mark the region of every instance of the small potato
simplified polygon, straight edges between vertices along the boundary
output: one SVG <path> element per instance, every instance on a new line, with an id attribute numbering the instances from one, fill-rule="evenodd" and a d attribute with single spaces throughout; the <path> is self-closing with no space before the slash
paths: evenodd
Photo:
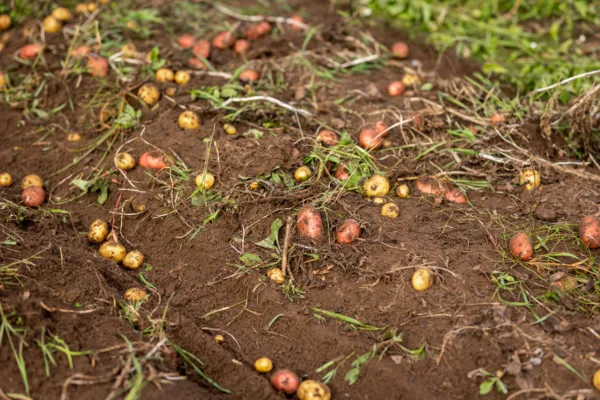
<path id="1" fill-rule="evenodd" d="M 600 369 L 594 373 L 593 380 L 593 386 L 598 390 L 600 390 Z"/>
<path id="2" fill-rule="evenodd" d="M 383 137 L 387 137 L 389 133 L 389 129 L 388 125 L 384 122 L 383 121 L 379 121 L 375 123 L 374 128 L 377 133 Z"/>
<path id="3" fill-rule="evenodd" d="M 189 63 L 190 67 L 197 69 L 205 70 L 208 68 L 207 67 L 203 61 L 197 58 L 192 58 L 188 60 L 188 65 Z"/>
<path id="4" fill-rule="evenodd" d="M 180 128 L 187 129 L 198 129 L 200 122 L 198 115 L 194 112 L 189 110 L 181 113 L 178 118 L 178 124 Z"/>
<path id="5" fill-rule="evenodd" d="M 144 84 L 139 88 L 138 93 L 138 97 L 145 103 L 150 106 L 154 105 L 159 101 L 160 97 L 160 91 L 155 85 L 151 84 Z"/>
<path id="6" fill-rule="evenodd" d="M 29 44 L 24 46 L 23 46 L 20 50 L 18 54 L 20 58 L 28 60 L 34 60 L 38 55 L 38 54 L 42 52 L 44 48 L 44 46 L 40 44 Z"/>
<path id="7" fill-rule="evenodd" d="M 229 135 L 233 135 L 237 134 L 237 130 L 236 127 L 230 124 L 224 124 L 223 127 L 224 131 Z"/>
<path id="8" fill-rule="evenodd" d="M 401 198 L 408 198 L 410 194 L 410 190 L 408 186 L 405 184 L 401 184 L 403 185 L 399 185 L 396 189 L 396 195 Z"/>
<path id="9" fill-rule="evenodd" d="M 86 8 L 89 13 L 92 13 L 97 10 L 97 4 L 93 2 L 90 2 L 86 4 Z"/>
<path id="10" fill-rule="evenodd" d="M 91 53 L 91 49 L 90 47 L 86 45 L 81 45 L 83 46 L 79 46 L 72 51 L 72 56 L 75 58 L 86 56 L 90 54 Z"/>
<path id="11" fill-rule="evenodd" d="M 318 240 L 322 238 L 323 234 L 323 222 L 319 212 L 311 206 L 305 206 L 299 210 L 297 221 L 297 231 L 302 237 L 314 240 Z"/>
<path id="12" fill-rule="evenodd" d="M 259 73 L 253 70 L 246 70 L 239 74 L 239 79 L 244 82 L 253 82 L 258 81 L 259 77 Z"/>
<path id="13" fill-rule="evenodd" d="M 225 339 L 224 335 L 218 334 L 216 335 L 215 335 L 213 339 L 215 343 L 220 344 L 224 343 Z"/>
<path id="14" fill-rule="evenodd" d="M 121 51 L 125 57 L 130 58 L 132 58 L 136 56 L 136 52 L 137 52 L 136 46 L 132 43 L 127 43 L 121 47 Z"/>
<path id="15" fill-rule="evenodd" d="M 270 372 L 273 368 L 273 364 L 271 360 L 266 357 L 262 357 L 258 359 L 254 362 L 254 367 L 256 371 L 262 373 L 266 373 Z"/>
<path id="16" fill-rule="evenodd" d="M 297 182 L 304 182 L 311 178 L 312 176 L 312 172 L 309 167 L 305 166 L 302 166 L 295 170 L 294 177 Z"/>
<path id="17" fill-rule="evenodd" d="M 138 250 L 134 250 L 129 252 L 125 255 L 125 256 L 122 262 L 123 266 L 130 269 L 136 269 L 140 268 L 143 264 L 144 260 L 144 255 L 140 252 Z"/>
<path id="18" fill-rule="evenodd" d="M 124 246 L 116 242 L 111 240 L 103 243 L 99 249 L 99 253 L 105 258 L 113 261 L 117 263 L 121 262 L 124 258 L 127 252 Z"/>
<path id="19" fill-rule="evenodd" d="M 576 277 L 571 275 L 567 275 L 553 283 L 551 288 L 553 288 L 560 293 L 567 294 L 571 293 L 577 289 L 579 283 Z"/>
<path id="20" fill-rule="evenodd" d="M 422 82 L 420 77 L 418 75 L 410 73 L 408 73 L 403 76 L 401 83 L 406 87 L 413 87 L 420 86 Z"/>
<path id="21" fill-rule="evenodd" d="M 87 13 L 87 5 L 84 3 L 78 3 L 75 9 L 76 13 L 80 14 L 84 14 Z"/>
<path id="22" fill-rule="evenodd" d="M 490 122 L 495 125 L 505 122 L 506 118 L 504 115 L 498 113 L 494 113 L 490 118 Z"/>
<path id="23" fill-rule="evenodd" d="M 42 23 L 44 31 L 50 33 L 54 33 L 59 32 L 62 28 L 62 23 L 57 19 L 51 15 L 44 18 L 44 19 Z"/>
<path id="24" fill-rule="evenodd" d="M 234 50 L 236 54 L 241 55 L 246 54 L 249 49 L 250 45 L 248 41 L 246 40 L 241 39 L 236 41 L 234 46 Z"/>
<path id="25" fill-rule="evenodd" d="M 382 206 L 381 213 L 382 216 L 387 217 L 393 219 L 397 218 L 399 214 L 399 209 L 397 205 L 393 203 L 387 203 Z"/>
<path id="26" fill-rule="evenodd" d="M 403 94 L 406 90 L 406 86 L 400 81 L 392 81 L 388 86 L 387 90 L 389 95 L 393 97 L 399 96 Z"/>
<path id="27" fill-rule="evenodd" d="M 234 44 L 235 40 L 233 33 L 229 32 L 222 32 L 213 38 L 212 43 L 213 46 L 218 49 L 226 49 L 230 47 Z"/>
<path id="28" fill-rule="evenodd" d="M 390 185 L 388 180 L 386 177 L 379 175 L 374 175 L 365 182 L 364 187 L 364 192 L 367 197 L 383 197 L 388 193 L 390 189 Z"/>
<path id="29" fill-rule="evenodd" d="M 173 71 L 171 69 L 165 68 L 161 68 L 156 71 L 155 75 L 156 81 L 163 83 L 172 81 L 175 79 L 175 75 Z"/>
<path id="30" fill-rule="evenodd" d="M 328 386 L 320 382 L 313 380 L 308 379 L 302 382 L 299 386 L 296 394 L 299 400 L 331 400 L 331 392 Z"/>
<path id="31" fill-rule="evenodd" d="M 183 49 L 188 49 L 193 47 L 195 42 L 195 37 L 192 35 L 181 35 L 177 40 L 178 45 Z"/>
<path id="32" fill-rule="evenodd" d="M 386 199 L 382 197 L 373 197 L 375 198 L 370 198 L 368 199 L 374 203 L 374 204 L 378 205 L 382 205 L 386 203 Z"/>
<path id="33" fill-rule="evenodd" d="M 127 171 L 132 169 L 135 167 L 136 161 L 135 163 L 135 159 L 130 153 L 124 152 L 122 152 L 115 155 L 114 162 L 115 164 L 119 169 Z"/>
<path id="34" fill-rule="evenodd" d="M 42 179 L 39 175 L 33 174 L 31 174 L 24 177 L 21 184 L 21 189 L 25 189 L 31 186 L 42 187 L 43 187 L 43 183 Z"/>
<path id="35" fill-rule="evenodd" d="M 164 156 L 160 155 L 156 156 L 151 153 L 153 152 L 144 152 L 141 157 L 140 155 L 139 164 L 141 167 L 153 169 L 163 169 L 168 167 L 168 159 Z"/>
<path id="36" fill-rule="evenodd" d="M 45 192 L 43 188 L 35 186 L 30 186 L 23 190 L 21 198 L 22 198 L 22 203 L 27 207 L 37 207 L 41 206 L 44 202 L 45 198 Z"/>
<path id="37" fill-rule="evenodd" d="M 292 22 L 288 24 L 292 27 L 290 28 L 296 31 L 302 31 L 303 29 L 302 24 L 304 24 L 304 19 L 302 16 L 298 15 L 294 15 L 289 18 Z"/>
<path id="38" fill-rule="evenodd" d="M 409 46 L 404 42 L 397 42 L 395 43 L 394 43 L 391 49 L 392 54 L 397 58 L 401 59 L 405 59 L 409 56 L 410 52 Z"/>
<path id="39" fill-rule="evenodd" d="M 350 244 L 354 242 L 360 235 L 360 225 L 356 220 L 352 219 L 348 219 L 343 222 L 338 229 L 336 235 L 337 242 L 340 244 Z"/>
<path id="40" fill-rule="evenodd" d="M 204 173 L 202 173 L 196 176 L 195 181 L 196 186 L 200 188 L 209 189 L 213 187 L 215 183 L 215 177 L 212 173 L 208 172 Z"/>
<path id="41" fill-rule="evenodd" d="M 179 85 L 185 85 L 190 81 L 191 77 L 189 72 L 185 71 L 177 71 L 175 74 L 174 78 L 175 82 Z"/>
<path id="42" fill-rule="evenodd" d="M 125 291 L 124 296 L 125 300 L 129 302 L 138 303 L 143 301 L 148 303 L 149 297 L 145 290 L 144 290 L 140 288 L 130 288 Z"/>
<path id="43" fill-rule="evenodd" d="M 70 142 L 78 142 L 80 141 L 82 137 L 80 136 L 82 135 L 77 132 L 70 132 L 67 136 L 67 141 Z"/>
<path id="44" fill-rule="evenodd" d="M 587 246 L 591 249 L 595 249 L 600 248 L 600 218 L 593 216 L 585 216 L 580 223 L 579 230 L 579 234 L 582 241 Z"/>
<path id="45" fill-rule="evenodd" d="M 87 67 L 88 71 L 92 76 L 99 77 L 105 77 L 108 73 L 108 66 L 109 68 L 108 62 L 104 57 L 100 56 L 96 56 L 94 57 L 90 57 L 87 62 Z"/>
<path id="46" fill-rule="evenodd" d="M 132 197 L 131 204 L 132 210 L 137 213 L 142 213 L 146 211 L 148 207 L 148 200 L 146 197 L 142 196 L 138 196 L 133 198 Z"/>
<path id="47" fill-rule="evenodd" d="M 413 274 L 411 279 L 411 283 L 414 289 L 418 291 L 423 291 L 429 289 L 433 284 L 433 272 L 428 268 L 418 268 Z"/>
<path id="48" fill-rule="evenodd" d="M 7 82 L 5 73 L 4 72 L 0 70 L 0 91 L 1 91 L 5 90 L 6 82 Z"/>
<path id="49" fill-rule="evenodd" d="M 67 8 L 63 7 L 59 7 L 55 9 L 54 9 L 51 14 L 54 18 L 60 21 L 65 21 L 63 22 L 69 21 L 72 19 L 72 15 L 70 11 Z"/>
<path id="50" fill-rule="evenodd" d="M 277 370 L 271 377 L 271 383 L 275 388 L 277 390 L 286 394 L 290 395 L 296 392 L 299 384 L 299 379 L 297 375 L 293 372 L 288 370 Z"/>
<path id="51" fill-rule="evenodd" d="M 285 278 L 281 269 L 279 268 L 273 268 L 268 271 L 267 272 L 267 276 L 269 279 L 277 284 L 282 284 L 285 282 Z"/>
<path id="52" fill-rule="evenodd" d="M 539 172 L 533 169 L 524 169 L 519 176 L 519 184 L 524 187 L 525 191 L 531 191 L 538 187 L 539 187 L 541 180 L 541 176 Z"/>
<path id="53" fill-rule="evenodd" d="M 445 195 L 446 189 L 439 181 L 433 178 L 427 177 L 422 177 L 416 180 L 416 187 L 421 193 L 428 194 L 435 196 L 436 198 L 440 198 Z"/>
<path id="54" fill-rule="evenodd" d="M 359 137 L 360 146 L 367 150 L 375 150 L 380 148 L 383 144 L 383 135 L 379 133 L 374 129 L 370 128 L 365 128 L 360 132 Z"/>
<path id="55" fill-rule="evenodd" d="M 192 52 L 195 56 L 205 58 L 203 59 L 208 59 L 210 55 L 211 50 L 211 46 L 209 42 L 201 39 L 201 40 L 196 41 L 198 42 L 193 46 Z"/>
<path id="56" fill-rule="evenodd" d="M 12 23 L 10 16 L 6 14 L 2 14 L 1 16 L 0 14 L 0 31 L 2 31 L 6 30 L 10 28 Z"/>
<path id="57" fill-rule="evenodd" d="M 169 88 L 165 88 L 164 93 L 167 96 L 173 98 L 177 93 L 177 88 L 173 87 L 167 87 Z"/>
<path id="58" fill-rule="evenodd" d="M 89 229 L 87 237 L 90 242 L 99 244 L 104 242 L 109 232 L 107 223 L 100 219 L 96 219 L 98 220 L 93 221 Z"/>
<path id="59" fill-rule="evenodd" d="M 13 181 L 13 180 L 12 176 L 8 173 L 6 172 L 2 172 L 4 173 L 0 173 L 0 187 L 7 187 L 11 185 Z"/>
<path id="60" fill-rule="evenodd" d="M 345 163 L 340 165 L 339 165 L 335 173 L 335 178 L 341 181 L 343 181 L 347 180 L 350 176 L 350 175 L 347 169 L 347 164 Z"/>
<path id="61" fill-rule="evenodd" d="M 464 193 L 458 189 L 452 186 L 448 187 L 444 195 L 446 200 L 457 204 L 468 204 L 468 201 Z"/>
<path id="62" fill-rule="evenodd" d="M 530 260 L 533 256 L 533 247 L 531 242 L 529 238 L 525 233 L 520 232 L 513 235 L 509 243 L 509 249 L 512 255 L 516 258 L 522 261 L 526 261 Z"/>
<path id="63" fill-rule="evenodd" d="M 339 143 L 339 138 L 337 134 L 331 131 L 327 130 L 323 130 L 321 131 L 320 131 L 316 138 L 316 141 L 326 146 L 335 146 Z"/>

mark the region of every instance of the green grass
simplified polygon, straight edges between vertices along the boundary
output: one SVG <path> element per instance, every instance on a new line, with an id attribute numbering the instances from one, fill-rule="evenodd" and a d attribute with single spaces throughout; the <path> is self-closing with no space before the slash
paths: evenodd
<path id="1" fill-rule="evenodd" d="M 582 34 L 591 37 L 590 32 L 600 26 L 599 1 L 573 0 L 569 1 L 557 0 L 540 1 L 536 0 L 495 0 L 489 1 L 467 0 L 366 0 L 367 6 L 395 21 L 399 27 L 416 35 L 426 34 L 428 41 L 441 51 L 453 49 L 459 57 L 471 58 L 483 63 L 483 73 L 495 74 L 524 93 L 581 73 L 600 68 L 600 62 L 595 54 L 585 46 L 585 42 L 579 40 Z M 560 99 L 564 101 L 587 90 L 591 84 L 590 80 L 580 80 L 561 88 Z"/>

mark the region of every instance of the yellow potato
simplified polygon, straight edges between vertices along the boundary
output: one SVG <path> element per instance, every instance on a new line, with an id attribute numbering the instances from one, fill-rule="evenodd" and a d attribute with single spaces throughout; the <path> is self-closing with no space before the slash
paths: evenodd
<path id="1" fill-rule="evenodd" d="M 111 240 L 103 243 L 99 249 L 99 253 L 104 257 L 117 263 L 121 262 L 124 258 L 126 254 L 126 250 L 124 246 L 116 242 Z"/>
<path id="2" fill-rule="evenodd" d="M 126 57 L 130 58 L 135 56 L 137 50 L 134 44 L 132 43 L 128 43 L 124 45 L 123 45 L 121 49 L 121 51 L 125 57 Z"/>
<path id="3" fill-rule="evenodd" d="M 88 237 L 88 240 L 94 243 L 100 243 L 104 242 L 109 232 L 107 223 L 100 219 L 96 219 L 98 220 L 93 221 L 89 229 L 87 237 Z"/>
<path id="4" fill-rule="evenodd" d="M 237 131 L 236 127 L 230 124 L 224 124 L 223 127 L 224 131 L 229 135 L 234 135 L 238 132 Z"/>
<path id="5" fill-rule="evenodd" d="M 213 340 L 218 344 L 222 344 L 225 340 L 224 336 L 220 334 L 218 334 L 214 336 Z"/>
<path id="6" fill-rule="evenodd" d="M 268 278 L 274 282 L 278 284 L 281 284 L 285 282 L 285 278 L 284 278 L 282 270 L 279 268 L 271 268 L 267 273 Z"/>
<path id="7" fill-rule="evenodd" d="M 415 74 L 409 73 L 404 75 L 402 79 L 402 83 L 407 87 L 414 86 L 418 86 L 421 84 L 421 80 L 419 76 Z"/>
<path id="8" fill-rule="evenodd" d="M 180 114 L 178 118 L 178 124 L 181 128 L 186 129 L 197 129 L 200 123 L 198 115 L 195 112 L 187 110 Z"/>
<path id="9" fill-rule="evenodd" d="M 296 394 L 299 400 L 331 400 L 331 392 L 328 386 L 320 382 L 313 380 L 308 379 L 302 382 L 299 386 L 297 390 Z"/>
<path id="10" fill-rule="evenodd" d="M 374 204 L 381 205 L 386 203 L 386 199 L 382 197 L 376 197 L 371 199 Z"/>
<path id="11" fill-rule="evenodd" d="M 134 168 L 136 164 L 135 158 L 129 153 L 125 152 L 121 152 L 116 155 L 114 159 L 115 164 L 118 168 L 126 171 L 130 170 Z"/>
<path id="12" fill-rule="evenodd" d="M 593 383 L 594 387 L 598 390 L 600 390 L 600 369 L 596 371 L 593 377 Z"/>
<path id="13" fill-rule="evenodd" d="M 83 14 L 88 12 L 87 9 L 87 4 L 83 3 L 79 3 L 81 4 L 77 4 L 75 11 L 79 14 Z"/>
<path id="14" fill-rule="evenodd" d="M 21 184 L 21 187 L 23 190 L 30 186 L 43 187 L 43 183 L 41 177 L 35 174 L 31 174 L 24 177 Z"/>
<path id="15" fill-rule="evenodd" d="M 256 371 L 262 373 L 266 373 L 270 372 L 273 368 L 273 364 L 271 360 L 266 357 L 262 357 L 258 359 L 254 362 L 254 367 Z"/>
<path id="16" fill-rule="evenodd" d="M 399 213 L 399 209 L 397 205 L 393 203 L 388 203 L 384 205 L 383 206 L 381 210 L 381 215 L 390 218 L 394 219 L 398 217 Z"/>
<path id="17" fill-rule="evenodd" d="M 401 185 L 399 185 L 396 189 L 396 193 L 398 197 L 403 198 L 408 198 L 410 194 L 410 192 L 409 187 L 405 184 Z"/>
<path id="18" fill-rule="evenodd" d="M 144 84 L 139 88 L 138 93 L 138 97 L 146 104 L 151 106 L 157 103 L 160 98 L 160 92 L 157 87 L 152 84 Z"/>
<path id="19" fill-rule="evenodd" d="M 189 82 L 191 78 L 190 74 L 186 71 L 177 71 L 175 74 L 174 79 L 177 84 L 181 85 L 185 85 Z"/>
<path id="20" fill-rule="evenodd" d="M 0 15 L 0 31 L 2 31 L 6 30 L 10 28 L 12 23 L 10 16 L 5 14 L 1 14 L 3 15 Z"/>
<path id="21" fill-rule="evenodd" d="M 148 203 L 146 198 L 142 196 L 137 196 L 139 197 L 134 197 L 131 202 L 132 208 L 135 212 L 140 213 L 145 212 L 147 209 Z"/>
<path id="22" fill-rule="evenodd" d="M 309 167 L 305 166 L 302 166 L 295 170 L 294 176 L 295 180 L 299 182 L 302 182 L 306 181 L 311 178 L 312 174 L 312 172 Z"/>
<path id="23" fill-rule="evenodd" d="M 72 15 L 70 11 L 66 8 L 62 7 L 57 7 L 59 8 L 54 9 L 51 14 L 54 18 L 60 21 L 70 21 L 72 17 Z"/>
<path id="24" fill-rule="evenodd" d="M 195 181 L 196 186 L 200 188 L 209 189 L 213 187 L 215 182 L 215 176 L 212 174 L 208 172 L 204 173 L 202 173 L 196 176 Z"/>
<path id="25" fill-rule="evenodd" d="M 177 94 L 177 88 L 173 87 L 167 87 L 169 88 L 165 88 L 164 93 L 165 91 L 165 95 L 172 98 L 173 97 Z"/>
<path id="26" fill-rule="evenodd" d="M 390 185 L 388 180 L 386 177 L 379 175 L 374 175 L 365 182 L 364 187 L 364 192 L 367 197 L 383 197 L 388 193 L 390 189 Z"/>
<path id="27" fill-rule="evenodd" d="M 170 82 L 174 80 L 174 76 L 175 76 L 173 71 L 167 68 L 161 68 L 156 71 L 155 77 L 158 82 L 162 82 L 162 83 L 166 82 Z"/>
<path id="28" fill-rule="evenodd" d="M 433 272 L 428 268 L 418 268 L 413 274 L 411 281 L 413 288 L 418 291 L 423 291 L 429 289 L 433 284 Z"/>
<path id="29" fill-rule="evenodd" d="M 5 172 L 4 173 L 0 173 L 0 187 L 7 187 L 12 184 L 13 180 L 11 175 L 9 173 Z"/>
<path id="30" fill-rule="evenodd" d="M 97 8 L 97 4 L 93 2 L 90 2 L 86 4 L 86 8 L 89 13 L 93 13 Z"/>
<path id="31" fill-rule="evenodd" d="M 539 186 L 541 181 L 541 177 L 539 172 L 533 169 L 524 169 L 521 173 L 519 177 L 519 181 L 520 185 L 524 187 L 526 191 L 531 191 Z"/>
<path id="32" fill-rule="evenodd" d="M 72 142 L 77 142 L 81 140 L 81 136 L 79 133 L 75 132 L 72 132 L 67 135 L 67 141 Z"/>
<path id="33" fill-rule="evenodd" d="M 133 250 L 126 254 L 122 262 L 123 266 L 130 269 L 137 269 L 141 267 L 144 261 L 144 255 L 140 252 L 137 250 Z"/>
<path id="34" fill-rule="evenodd" d="M 149 301 L 148 295 L 145 290 L 144 290 L 140 288 L 130 288 L 125 291 L 124 296 L 125 300 L 131 302 L 137 303 L 142 301 L 147 302 Z"/>
<path id="35" fill-rule="evenodd" d="M 62 28 L 62 24 L 59 20 L 52 16 L 47 16 L 43 21 L 43 27 L 44 31 L 50 33 L 54 33 L 59 32 Z"/>

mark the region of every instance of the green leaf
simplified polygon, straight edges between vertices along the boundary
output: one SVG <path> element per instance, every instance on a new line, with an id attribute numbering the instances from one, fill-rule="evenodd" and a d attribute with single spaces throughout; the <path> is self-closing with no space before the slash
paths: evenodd
<path id="1" fill-rule="evenodd" d="M 339 319 L 348 323 L 355 326 L 365 330 L 382 330 L 385 328 L 380 328 L 372 326 L 365 324 L 358 320 L 341 314 L 330 311 L 317 308 L 310 308 L 314 311 L 325 315 L 334 318 Z"/>
<path id="2" fill-rule="evenodd" d="M 483 65 L 482 69 L 484 73 L 488 74 L 492 73 L 501 74 L 505 74 L 509 71 L 506 68 L 498 64 L 492 63 L 487 63 Z"/>
<path id="3" fill-rule="evenodd" d="M 240 261 L 241 261 L 247 266 L 254 266 L 262 262 L 262 259 L 257 254 L 251 253 L 244 253 L 243 255 L 239 257 Z"/>
<path id="4" fill-rule="evenodd" d="M 261 247 L 274 250 L 277 250 L 279 245 L 278 239 L 280 230 L 284 223 L 278 218 L 273 221 L 271 228 L 271 232 L 269 236 L 256 244 Z M 277 244 L 277 246 L 274 245 Z"/>
<path id="5" fill-rule="evenodd" d="M 426 82 L 426 83 L 422 85 L 420 90 L 423 91 L 429 91 L 433 88 L 433 84 L 429 82 Z"/>
<path id="6" fill-rule="evenodd" d="M 76 179 L 72 181 L 71 184 L 79 188 L 83 191 L 87 192 L 90 186 L 90 182 L 82 179 Z"/>
<path id="7" fill-rule="evenodd" d="M 487 380 L 480 384 L 479 389 L 480 396 L 481 395 L 486 395 L 490 393 L 494 387 L 495 381 L 494 379 L 489 379 L 491 380 Z"/>
<path id="8" fill-rule="evenodd" d="M 361 368 L 357 367 L 352 369 L 347 372 L 344 379 L 350 384 L 348 385 L 352 385 L 356 383 L 359 377 L 360 373 L 360 369 Z"/>

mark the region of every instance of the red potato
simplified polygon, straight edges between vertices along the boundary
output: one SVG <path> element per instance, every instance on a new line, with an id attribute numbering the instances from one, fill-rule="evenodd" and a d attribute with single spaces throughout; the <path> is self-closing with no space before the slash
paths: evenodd
<path id="1" fill-rule="evenodd" d="M 249 26 L 246 31 L 246 37 L 251 40 L 255 40 L 262 36 L 267 34 L 272 30 L 270 23 L 266 21 L 261 21 L 263 22 Z"/>
<path id="2" fill-rule="evenodd" d="M 303 30 L 303 27 L 299 24 L 304 24 L 304 18 L 298 15 L 292 15 L 294 16 L 290 17 L 290 20 L 295 22 L 297 23 L 291 23 L 289 24 L 292 30 L 301 31 Z"/>
<path id="3" fill-rule="evenodd" d="M 40 44 L 29 44 L 22 47 L 19 51 L 19 57 L 23 59 L 32 60 L 36 58 L 39 53 L 43 50 L 44 46 Z"/>
<path id="4" fill-rule="evenodd" d="M 509 243 L 509 249 L 512 255 L 516 258 L 522 261 L 526 261 L 530 260 L 533 256 L 533 247 L 531 242 L 529 238 L 525 233 L 519 232 L 512 236 Z"/>
<path id="5" fill-rule="evenodd" d="M 416 127 L 423 128 L 424 126 L 424 121 L 422 117 L 418 115 L 415 115 L 413 118 L 414 123 L 418 126 Z"/>
<path id="6" fill-rule="evenodd" d="M 162 155 L 156 156 L 151 153 L 153 152 L 146 152 L 140 156 L 139 165 L 146 168 L 155 169 L 163 169 L 168 167 L 168 163 L 166 158 Z"/>
<path id="7" fill-rule="evenodd" d="M 335 178 L 341 181 L 345 181 L 346 180 L 350 177 L 349 173 L 347 169 L 347 164 L 345 163 L 340 165 L 339 165 L 337 169 L 335 174 Z"/>
<path id="8" fill-rule="evenodd" d="M 86 56 L 90 54 L 91 53 L 91 49 L 90 47 L 86 45 L 83 45 L 76 48 L 72 51 L 72 57 L 76 57 L 75 58 Z"/>
<path id="9" fill-rule="evenodd" d="M 416 180 L 415 187 L 421 192 L 425 194 L 429 194 L 439 198 L 445 195 L 446 189 L 440 182 L 435 179 L 428 177 L 422 177 Z"/>
<path id="10" fill-rule="evenodd" d="M 261 35 L 269 34 L 272 28 L 270 23 L 266 21 L 262 21 L 258 24 L 257 29 L 260 34 Z"/>
<path id="11" fill-rule="evenodd" d="M 371 128 L 365 128 L 360 132 L 359 137 L 359 141 L 362 147 L 367 150 L 375 150 L 380 148 L 383 144 L 383 139 L 381 134 L 377 133 L 377 131 Z"/>
<path id="12" fill-rule="evenodd" d="M 294 372 L 284 369 L 275 372 L 271 377 L 271 384 L 279 391 L 289 395 L 295 393 L 299 385 L 299 378 Z"/>
<path id="13" fill-rule="evenodd" d="M 242 81 L 247 82 L 254 82 L 258 80 L 259 78 L 259 73 L 253 70 L 245 70 L 239 75 L 239 79 Z"/>
<path id="14" fill-rule="evenodd" d="M 181 35 L 177 40 L 178 45 L 183 49 L 188 49 L 193 47 L 194 45 L 195 39 L 193 35 Z"/>
<path id="15" fill-rule="evenodd" d="M 392 81 L 388 86 L 387 90 L 389 95 L 393 97 L 399 96 L 403 94 L 405 94 L 404 93 L 406 89 L 405 85 L 400 81 Z"/>
<path id="16" fill-rule="evenodd" d="M 410 51 L 409 47 L 406 43 L 402 42 L 397 42 L 392 46 L 391 51 L 394 56 L 400 59 L 404 59 L 408 57 L 410 53 Z"/>
<path id="17" fill-rule="evenodd" d="M 321 131 L 320 131 L 316 138 L 317 142 L 321 143 L 326 146 L 334 146 L 338 144 L 339 140 L 339 138 L 337 134 L 331 131 L 327 130 L 323 130 Z"/>
<path id="18" fill-rule="evenodd" d="M 466 196 L 463 192 L 456 188 L 452 186 L 449 186 L 446 191 L 445 194 L 445 199 L 448 201 L 459 204 L 468 204 L 468 202 Z"/>
<path id="19" fill-rule="evenodd" d="M 375 131 L 383 137 L 387 137 L 389 133 L 388 127 L 387 123 L 386 125 L 383 121 L 379 121 L 375 123 L 374 127 Z"/>
<path id="20" fill-rule="evenodd" d="M 579 230 L 579 234 L 581 239 L 585 245 L 592 249 L 596 249 L 600 248 L 600 218 L 593 216 L 585 216 L 580 223 Z"/>
<path id="21" fill-rule="evenodd" d="M 29 186 L 23 190 L 21 198 L 24 205 L 28 207 L 37 207 L 41 206 L 44 202 L 45 198 L 45 192 L 42 187 L 34 186 Z"/>
<path id="22" fill-rule="evenodd" d="M 207 59 L 209 58 L 211 50 L 211 46 L 209 42 L 201 39 L 197 41 L 195 45 L 193 47 L 192 51 L 195 56 L 200 57 Z"/>
<path id="23" fill-rule="evenodd" d="M 239 55 L 246 54 L 249 49 L 250 45 L 248 41 L 243 39 L 241 39 L 236 41 L 234 47 L 234 51 Z"/>
<path id="24" fill-rule="evenodd" d="M 203 61 L 197 58 L 192 58 L 188 60 L 189 65 L 194 68 L 197 69 L 199 69 L 206 70 L 207 68 Z"/>
<path id="25" fill-rule="evenodd" d="M 337 231 L 336 237 L 338 244 L 350 244 L 354 242 L 356 238 L 358 238 L 360 234 L 360 227 L 357 221 L 353 219 L 348 219 L 343 222 L 340 226 Z"/>
<path id="26" fill-rule="evenodd" d="M 490 122 L 493 124 L 499 124 L 505 121 L 506 119 L 502 114 L 494 113 L 490 118 Z"/>
<path id="27" fill-rule="evenodd" d="M 108 66 L 109 68 L 108 62 L 104 57 L 100 56 L 90 57 L 87 63 L 87 68 L 91 75 L 94 76 L 105 77 L 108 72 Z"/>
<path id="28" fill-rule="evenodd" d="M 234 44 L 235 40 L 233 33 L 229 32 L 222 32 L 218 34 L 218 35 L 214 37 L 212 41 L 212 45 L 216 48 L 221 49 L 226 49 L 230 47 Z"/>
<path id="29" fill-rule="evenodd" d="M 297 231 L 302 237 L 314 240 L 319 240 L 323 235 L 323 222 L 319 212 L 311 206 L 305 206 L 299 210 L 297 221 Z"/>

